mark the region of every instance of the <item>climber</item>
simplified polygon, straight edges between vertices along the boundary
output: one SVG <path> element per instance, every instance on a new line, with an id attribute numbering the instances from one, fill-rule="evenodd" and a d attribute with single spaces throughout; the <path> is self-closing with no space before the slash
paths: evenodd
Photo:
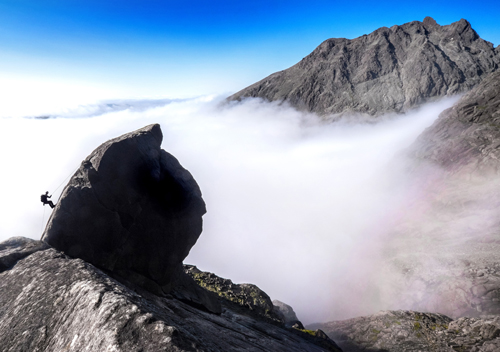
<path id="1" fill-rule="evenodd" d="M 47 199 L 52 197 L 52 196 L 47 194 L 50 193 L 47 191 L 46 193 L 41 195 L 41 201 L 43 204 L 43 205 L 47 204 L 52 208 L 56 207 L 55 206 L 53 202 Z"/>

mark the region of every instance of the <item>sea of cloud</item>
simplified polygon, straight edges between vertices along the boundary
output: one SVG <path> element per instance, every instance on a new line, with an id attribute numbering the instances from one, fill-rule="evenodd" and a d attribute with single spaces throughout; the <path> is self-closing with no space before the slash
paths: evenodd
<path id="1" fill-rule="evenodd" d="M 39 239 L 51 210 L 40 203 L 39 196 L 48 190 L 56 201 L 68 179 L 86 156 L 104 141 L 152 123 L 160 123 L 164 136 L 162 147 L 178 158 L 182 165 L 190 171 L 201 187 L 208 211 L 204 218 L 204 231 L 185 262 L 240 283 L 255 283 L 272 297 L 293 306 L 299 317 L 306 323 L 347 318 L 387 308 L 379 299 L 376 287 L 367 283 L 381 256 L 378 240 L 387 213 L 400 203 L 387 181 L 393 176 L 388 165 L 396 154 L 411 144 L 421 132 L 433 122 L 441 111 L 452 105 L 456 98 L 442 100 L 401 116 L 380 117 L 375 124 L 347 118 L 327 124 L 315 115 L 299 112 L 287 106 L 251 99 L 239 104 L 227 104 L 219 97 L 203 97 L 186 101 L 166 100 L 125 100 L 100 102 L 88 100 L 80 104 L 72 100 L 49 106 L 26 99 L 17 111 L 12 103 L 0 110 L 0 148 L 2 196 L 0 230 L 0 241 L 16 235 Z"/>

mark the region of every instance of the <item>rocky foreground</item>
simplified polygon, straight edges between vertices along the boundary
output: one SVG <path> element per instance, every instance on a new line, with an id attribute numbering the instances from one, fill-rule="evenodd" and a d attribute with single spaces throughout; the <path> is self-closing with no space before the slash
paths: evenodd
<path id="1" fill-rule="evenodd" d="M 420 351 L 433 352 L 452 352 L 456 351 L 467 352 L 489 352 L 500 351 L 500 316 L 496 315 L 485 316 L 474 318 L 464 317 L 454 320 L 444 315 L 432 313 L 423 313 L 412 311 L 403 311 L 382 311 L 374 315 L 356 318 L 343 321 L 336 321 L 323 324 L 312 324 L 309 328 L 321 328 L 331 337 L 335 339 L 344 352 L 376 351 L 381 352 L 416 352 Z"/>
<path id="2" fill-rule="evenodd" d="M 484 76 L 498 69 L 500 62 L 500 49 L 480 38 L 465 19 L 441 27 L 433 18 L 427 17 L 422 22 L 415 21 L 398 26 L 382 27 L 371 33 L 351 40 L 343 38 L 332 38 L 325 41 L 310 54 L 295 65 L 285 70 L 274 73 L 260 81 L 232 95 L 228 100 L 237 101 L 251 97 L 270 101 L 285 102 L 299 109 L 325 116 L 342 114 L 359 113 L 375 116 L 390 112 L 400 113 L 440 97 L 449 96 L 468 91 L 482 80 Z"/>
<path id="3" fill-rule="evenodd" d="M 342 351 L 323 331 L 306 330 L 296 319 L 291 308 L 281 302 L 274 304 L 266 293 L 253 284 L 239 285 L 189 266 L 184 267 L 182 262 L 200 234 L 205 205 L 199 188 L 192 176 L 174 157 L 161 149 L 162 133 L 159 125 L 154 124 L 111 140 L 101 145 L 86 158 L 68 183 L 49 221 L 41 242 L 22 237 L 12 238 L 0 244 L 0 349 L 5 352 L 134 351 Z"/>
<path id="4" fill-rule="evenodd" d="M 220 299 L 221 314 L 215 314 L 169 295 L 159 296 L 136 285 L 124 285 L 93 265 L 80 259 L 71 258 L 41 242 L 23 238 L 13 238 L 0 244 L 0 349 L 5 352 L 64 351 L 126 352 L 135 351 L 317 351 L 342 351 L 327 337 L 315 337 L 313 331 L 308 332 L 285 327 L 283 321 L 269 319 L 244 306 Z"/>
<path id="5" fill-rule="evenodd" d="M 239 285 L 210 273 L 203 272 L 192 266 L 185 266 L 185 271 L 217 298 L 222 307 L 220 313 L 216 314 L 173 295 L 159 296 L 136 285 L 125 285 L 110 277 L 107 273 L 80 259 L 71 258 L 40 241 L 17 237 L 0 244 L 0 343 L 3 351 L 234 351 L 341 351 L 348 352 L 371 351 L 386 352 L 451 351 L 491 352 L 500 350 L 500 315 L 492 315 L 473 318 L 465 317 L 454 320 L 444 315 L 411 311 L 382 311 L 375 315 L 302 327 L 290 307 L 280 302 L 272 302 L 266 294 L 254 285 Z"/>

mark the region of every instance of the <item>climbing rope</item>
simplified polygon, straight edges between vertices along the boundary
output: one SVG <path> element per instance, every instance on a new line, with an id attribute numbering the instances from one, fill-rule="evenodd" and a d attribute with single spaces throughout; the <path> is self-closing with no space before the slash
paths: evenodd
<path id="1" fill-rule="evenodd" d="M 66 182 L 69 177 L 73 175 L 80 166 L 79 166 L 71 172 L 59 185 L 53 192 L 51 192 L 52 195 Z M 41 232 L 43 236 L 44 223 L 45 217 L 45 205 L 44 203 L 43 208 L 44 208 L 42 217 L 41 228 Z"/>
<path id="2" fill-rule="evenodd" d="M 41 232 L 43 235 L 44 216 L 45 218 L 45 204 L 43 207 L 44 209 L 42 219 L 41 228 Z"/>
<path id="3" fill-rule="evenodd" d="M 65 183 L 65 182 L 69 177 L 73 175 L 80 166 L 79 166 L 71 172 L 61 183 L 55 190 L 50 193 L 53 194 Z"/>

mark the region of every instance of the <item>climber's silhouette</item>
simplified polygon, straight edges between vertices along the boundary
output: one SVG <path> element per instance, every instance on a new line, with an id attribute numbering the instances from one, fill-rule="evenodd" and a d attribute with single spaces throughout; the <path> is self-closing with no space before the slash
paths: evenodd
<path id="1" fill-rule="evenodd" d="M 47 191 L 46 193 L 41 195 L 41 201 L 43 204 L 43 205 L 47 204 L 52 208 L 56 207 L 55 206 L 53 202 L 47 199 L 52 197 L 52 196 L 47 194 L 50 193 Z"/>

